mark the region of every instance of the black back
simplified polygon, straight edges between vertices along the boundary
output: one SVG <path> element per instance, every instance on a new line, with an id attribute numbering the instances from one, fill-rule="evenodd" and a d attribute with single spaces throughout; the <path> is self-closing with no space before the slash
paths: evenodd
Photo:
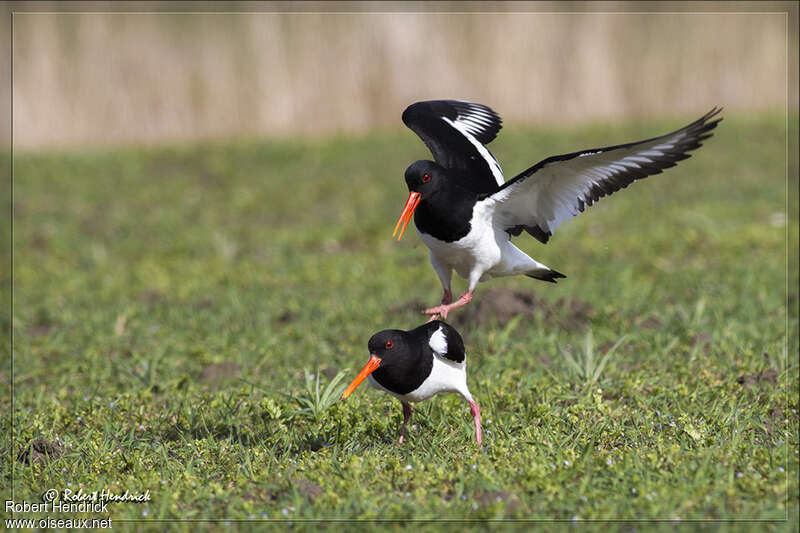
<path id="1" fill-rule="evenodd" d="M 472 192 L 488 194 L 497 191 L 499 187 L 490 167 L 491 162 L 482 155 L 467 137 L 449 122 L 459 122 L 479 144 L 486 145 L 494 139 L 502 126 L 501 118 L 490 108 L 484 105 L 453 100 L 434 100 L 414 103 L 405 110 L 402 116 L 403 122 L 422 139 L 439 165 L 452 171 L 450 177 Z M 486 149 L 488 156 L 496 163 L 492 154 Z"/>
<path id="2" fill-rule="evenodd" d="M 465 358 L 464 344 L 460 335 L 454 328 L 443 322 L 436 320 L 408 331 L 396 330 L 385 330 L 374 334 L 368 343 L 369 352 L 382 360 L 380 365 L 371 375 L 383 387 L 397 394 L 407 394 L 417 389 L 432 372 L 434 354 L 430 344 L 431 336 L 441 328 L 446 340 L 447 348 L 445 353 L 439 353 L 440 356 L 455 362 L 463 362 Z"/>

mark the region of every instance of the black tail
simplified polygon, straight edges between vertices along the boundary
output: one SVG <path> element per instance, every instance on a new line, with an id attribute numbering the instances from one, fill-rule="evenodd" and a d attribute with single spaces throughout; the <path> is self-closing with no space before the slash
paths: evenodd
<path id="1" fill-rule="evenodd" d="M 566 278 L 566 276 L 556 271 L 551 269 L 543 272 L 538 272 L 526 274 L 526 276 L 536 279 L 553 283 L 557 283 L 557 278 Z"/>

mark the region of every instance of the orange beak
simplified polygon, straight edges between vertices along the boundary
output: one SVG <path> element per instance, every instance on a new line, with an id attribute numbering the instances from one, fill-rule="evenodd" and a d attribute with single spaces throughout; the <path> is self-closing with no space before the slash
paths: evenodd
<path id="1" fill-rule="evenodd" d="M 414 211 L 418 205 L 421 199 L 421 194 L 413 191 L 409 193 L 408 199 L 394 230 L 393 237 L 397 234 L 398 229 L 403 225 L 397 240 L 401 239 L 414 213 Z"/>
<path id="2" fill-rule="evenodd" d="M 367 363 L 362 369 L 356 377 L 350 384 L 344 392 L 341 397 L 342 400 L 347 398 L 358 386 L 369 375 L 378 368 L 382 360 L 374 355 L 370 354 L 370 358 Z"/>

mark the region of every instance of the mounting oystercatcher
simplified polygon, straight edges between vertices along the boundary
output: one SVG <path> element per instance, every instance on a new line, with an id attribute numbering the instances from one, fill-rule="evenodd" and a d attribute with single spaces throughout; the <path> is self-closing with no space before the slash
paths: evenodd
<path id="1" fill-rule="evenodd" d="M 412 411 L 411 403 L 423 401 L 441 392 L 453 392 L 461 394 L 468 401 L 474 421 L 476 442 L 481 445 L 482 439 L 480 409 L 468 389 L 466 379 L 466 356 L 462 338 L 454 328 L 436 319 L 409 331 L 395 330 L 384 330 L 373 335 L 368 343 L 370 359 L 344 392 L 341 399 L 346 399 L 366 377 L 371 386 L 387 392 L 402 402 L 403 420 L 398 443 L 403 443 L 405 430 Z"/>
<path id="2" fill-rule="evenodd" d="M 401 239 L 412 216 L 421 238 L 430 250 L 430 259 L 444 289 L 441 305 L 427 309 L 423 313 L 446 319 L 449 311 L 469 303 L 478 283 L 492 278 L 519 274 L 554 283 L 564 275 L 531 258 L 511 243 L 510 238 L 525 231 L 543 243 L 547 242 L 557 227 L 600 199 L 690 157 L 687 152 L 698 148 L 722 119 L 714 118 L 722 110 L 715 108 L 694 122 L 669 134 L 641 141 L 580 151 L 546 158 L 506 182 L 499 164 L 486 146 L 495 138 L 501 128 L 500 116 L 486 105 L 454 100 L 437 100 L 414 103 L 403 112 L 402 121 L 420 137 L 432 153 L 435 161 L 419 160 L 409 166 L 405 173 L 409 196 L 393 233 Z M 468 282 L 468 290 L 457 300 L 452 302 L 451 281 L 453 269 Z"/>

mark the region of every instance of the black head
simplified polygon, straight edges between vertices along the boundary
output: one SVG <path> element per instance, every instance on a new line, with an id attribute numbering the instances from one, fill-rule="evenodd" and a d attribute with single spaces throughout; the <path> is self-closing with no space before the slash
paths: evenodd
<path id="1" fill-rule="evenodd" d="M 417 192 L 421 194 L 423 198 L 439 189 L 443 186 L 446 174 L 445 169 L 433 161 L 424 160 L 420 160 L 415 162 L 406 169 L 405 178 L 408 188 L 410 192 Z"/>
<path id="2" fill-rule="evenodd" d="M 369 360 L 345 391 L 341 398 L 347 398 L 371 373 L 377 382 L 389 390 L 402 394 L 409 392 L 417 388 L 429 373 L 432 365 L 432 360 L 426 337 L 422 329 L 418 328 L 410 331 L 394 330 L 383 330 L 373 335 L 368 342 Z"/>
<path id="3" fill-rule="evenodd" d="M 393 237 L 400 230 L 399 240 L 403 235 L 407 226 L 420 202 L 442 188 L 445 184 L 446 170 L 435 162 L 424 160 L 418 160 L 408 167 L 405 173 L 405 178 L 409 191 L 409 197 L 394 230 Z"/>
<path id="4" fill-rule="evenodd" d="M 390 365 L 403 354 L 407 352 L 409 348 L 407 344 L 406 335 L 406 331 L 396 330 L 383 330 L 373 335 L 368 342 L 368 349 L 370 354 L 381 359 L 383 367 Z"/>

